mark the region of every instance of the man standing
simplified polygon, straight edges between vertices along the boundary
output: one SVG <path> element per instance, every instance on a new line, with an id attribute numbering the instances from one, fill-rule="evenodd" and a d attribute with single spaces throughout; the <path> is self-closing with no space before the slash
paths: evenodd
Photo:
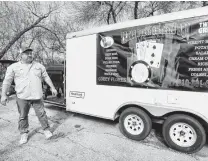
<path id="1" fill-rule="evenodd" d="M 44 133 L 47 139 L 53 135 L 49 130 L 48 118 L 44 109 L 44 106 L 42 98 L 43 94 L 42 87 L 42 80 L 44 80 L 50 87 L 53 95 L 57 95 L 57 91 L 54 86 L 49 76 L 48 75 L 44 66 L 37 62 L 33 61 L 33 56 L 32 49 L 28 48 L 23 50 L 21 54 L 21 61 L 13 64 L 8 67 L 6 73 L 2 86 L 2 91 L 1 104 L 5 106 L 8 101 L 8 97 L 6 94 L 11 84 L 14 79 L 15 85 L 15 89 L 17 97 L 16 100 L 19 113 L 19 117 L 18 128 L 21 135 L 20 144 L 26 143 L 28 139 L 28 126 L 29 128 L 28 119 L 28 115 L 31 104 L 32 105 L 44 131 Z"/>

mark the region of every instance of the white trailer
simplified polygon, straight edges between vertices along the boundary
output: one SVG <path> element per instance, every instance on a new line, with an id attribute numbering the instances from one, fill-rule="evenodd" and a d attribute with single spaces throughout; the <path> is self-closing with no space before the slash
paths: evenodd
<path id="1" fill-rule="evenodd" d="M 200 150 L 204 145 L 206 141 L 206 137 L 208 121 L 208 59 L 208 7 L 201 8 L 172 13 L 119 23 L 101 27 L 73 33 L 67 34 L 66 59 L 66 110 L 107 119 L 114 120 L 118 117 L 121 132 L 127 137 L 136 140 L 142 140 L 146 138 L 150 132 L 152 127 L 152 121 L 159 119 L 163 125 L 162 131 L 165 142 L 173 149 L 187 153 L 192 153 Z"/>

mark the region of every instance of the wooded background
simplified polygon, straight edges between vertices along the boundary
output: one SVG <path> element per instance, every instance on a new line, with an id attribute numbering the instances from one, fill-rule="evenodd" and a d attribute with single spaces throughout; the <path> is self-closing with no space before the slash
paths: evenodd
<path id="1" fill-rule="evenodd" d="M 65 42 L 66 34 L 72 32 L 79 31 L 84 29 L 106 25 L 129 20 L 142 18 L 167 13 L 184 10 L 201 7 L 208 5 L 208 1 L 134 1 L 84 1 L 80 2 L 76 1 L 70 1 L 66 2 L 60 1 L 46 1 L 48 2 L 38 1 L 13 2 L 5 1 L 0 1 L 0 59 L 18 60 L 21 50 L 21 48 L 30 47 L 34 49 L 35 56 L 37 60 L 44 64 L 50 65 L 51 64 L 59 64 L 64 60 L 65 50 Z"/>

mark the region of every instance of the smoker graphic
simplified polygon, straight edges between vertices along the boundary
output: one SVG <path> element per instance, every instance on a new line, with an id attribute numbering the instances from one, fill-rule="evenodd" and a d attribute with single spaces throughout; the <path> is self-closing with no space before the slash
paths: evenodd
<path id="1" fill-rule="evenodd" d="M 151 68 L 159 68 L 163 49 L 163 44 L 154 42 L 152 41 L 145 41 L 137 43 L 136 43 L 137 61 L 136 61 L 131 65 L 130 70 L 129 72 L 131 81 L 137 83 L 145 83 L 149 81 L 151 76 Z"/>

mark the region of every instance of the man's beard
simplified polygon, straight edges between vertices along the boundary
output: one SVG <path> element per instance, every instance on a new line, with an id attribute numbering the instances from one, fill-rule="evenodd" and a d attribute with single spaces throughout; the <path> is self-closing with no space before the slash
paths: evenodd
<path id="1" fill-rule="evenodd" d="M 32 63 L 33 59 L 31 58 L 29 58 L 29 60 L 28 58 L 26 62 L 28 63 Z"/>

